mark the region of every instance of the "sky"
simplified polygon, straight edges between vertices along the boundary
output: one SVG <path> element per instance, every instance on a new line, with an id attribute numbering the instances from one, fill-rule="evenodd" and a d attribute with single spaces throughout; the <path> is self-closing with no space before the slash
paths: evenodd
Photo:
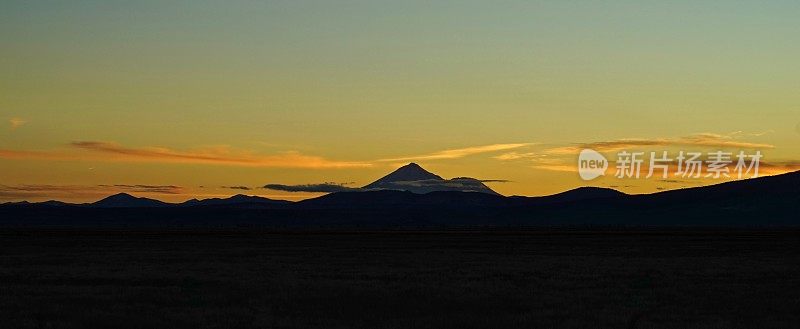
<path id="1" fill-rule="evenodd" d="M 718 183 L 716 179 L 619 179 L 610 174 L 593 181 L 582 181 L 577 174 L 577 153 L 584 148 L 598 149 L 613 162 L 621 150 L 649 152 L 763 152 L 763 175 L 800 169 L 800 6 L 797 1 L 281 1 L 4 1 L 0 2 L 0 132 L 0 201 L 43 200 L 92 201 L 119 191 L 171 201 L 242 194 L 297 200 L 321 194 L 263 189 L 266 184 L 296 185 L 326 183 L 362 186 L 411 161 L 446 178 L 465 176 L 495 181 L 489 186 L 504 195 L 547 195 L 586 185 L 616 188 L 632 194 Z"/>

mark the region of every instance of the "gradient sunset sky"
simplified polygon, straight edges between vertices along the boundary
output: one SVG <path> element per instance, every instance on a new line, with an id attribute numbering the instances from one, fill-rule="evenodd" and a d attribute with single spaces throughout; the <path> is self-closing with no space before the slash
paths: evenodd
<path id="1" fill-rule="evenodd" d="M 0 2 L 0 153 L 0 202 L 23 200 L 92 201 L 119 191 L 172 201 L 245 193 L 283 199 L 300 199 L 318 195 L 261 189 L 264 184 L 313 184 L 326 182 L 362 186 L 411 161 L 447 178 L 462 176 L 510 181 L 489 185 L 504 195 L 545 195 L 584 185 L 612 187 L 634 194 L 714 183 L 708 180 L 621 180 L 608 177 L 584 183 L 574 170 L 578 150 L 588 146 L 612 157 L 621 149 L 648 151 L 762 151 L 765 174 L 796 170 L 800 155 L 800 1 L 246 1 L 5 1 Z"/>

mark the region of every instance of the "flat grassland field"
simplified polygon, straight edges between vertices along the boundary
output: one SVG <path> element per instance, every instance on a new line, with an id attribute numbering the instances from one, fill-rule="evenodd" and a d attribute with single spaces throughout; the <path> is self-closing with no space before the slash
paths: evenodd
<path id="1" fill-rule="evenodd" d="M 388 232 L 384 233 L 155 232 L 4 231 L 0 232 L 0 328 L 525 328 L 796 328 L 800 323 L 800 233 L 792 232 Z"/>

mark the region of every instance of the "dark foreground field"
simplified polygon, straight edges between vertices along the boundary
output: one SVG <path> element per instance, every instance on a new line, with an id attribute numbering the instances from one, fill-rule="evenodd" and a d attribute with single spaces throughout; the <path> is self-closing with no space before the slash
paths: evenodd
<path id="1" fill-rule="evenodd" d="M 800 320 L 800 234 L 788 232 L 618 233 L 603 232 L 441 233 L 333 233 L 177 232 L 172 233 L 5 231 L 0 234 L 0 328 L 530 328 L 797 328 Z"/>

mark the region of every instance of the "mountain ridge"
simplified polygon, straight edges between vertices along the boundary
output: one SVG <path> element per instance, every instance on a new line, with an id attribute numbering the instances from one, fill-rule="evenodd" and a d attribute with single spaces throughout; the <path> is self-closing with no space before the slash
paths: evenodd
<path id="1" fill-rule="evenodd" d="M 250 196 L 234 196 L 218 205 L 199 206 L 174 204 L 119 193 L 89 205 L 72 205 L 24 203 L 3 204 L 0 208 L 0 226 L 60 225 L 70 227 L 119 225 L 124 227 L 147 225 L 157 227 L 176 225 L 181 227 L 214 226 L 261 226 L 304 229 L 326 227 L 367 228 L 546 227 L 755 227 L 800 227 L 797 206 L 800 202 L 800 171 L 777 175 L 726 182 L 718 184 L 647 194 L 629 195 L 613 189 L 597 187 L 582 187 L 551 195 L 531 197 L 495 195 L 477 192 L 437 191 L 423 194 L 394 190 L 376 190 L 357 192 L 338 192 L 297 202 L 283 201 Z M 253 206 L 250 201 L 263 201 L 269 204 Z"/>

